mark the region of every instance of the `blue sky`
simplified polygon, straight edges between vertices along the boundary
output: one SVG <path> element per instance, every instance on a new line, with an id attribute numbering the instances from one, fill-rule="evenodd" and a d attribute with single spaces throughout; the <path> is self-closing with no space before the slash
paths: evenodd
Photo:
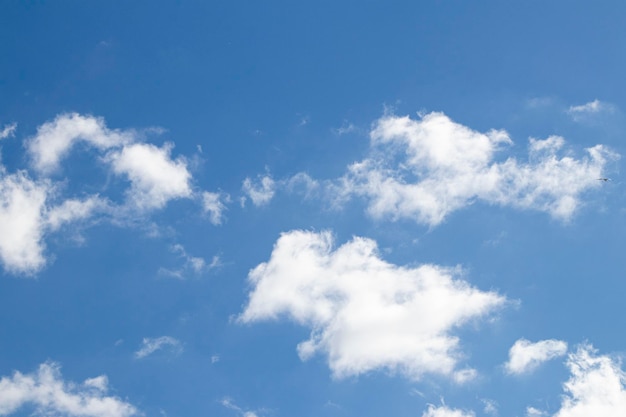
<path id="1" fill-rule="evenodd" d="M 622 306 L 626 212 L 621 173 L 626 128 L 624 88 L 626 29 L 623 24 L 626 7 L 618 2 L 374 2 L 39 2 L 4 2 L 0 6 L 0 258 L 0 415 L 273 417 L 298 416 L 538 417 L 621 416 L 626 413 L 626 378 L 621 363 L 626 347 Z"/>

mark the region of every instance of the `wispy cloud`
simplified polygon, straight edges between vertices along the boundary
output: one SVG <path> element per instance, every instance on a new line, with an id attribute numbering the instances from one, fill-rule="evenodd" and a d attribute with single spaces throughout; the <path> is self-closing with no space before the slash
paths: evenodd
<path id="1" fill-rule="evenodd" d="M 160 274 L 172 277 L 179 279 L 183 279 L 190 274 L 198 275 L 216 268 L 220 267 L 222 264 L 219 256 L 215 255 L 209 263 L 203 258 L 189 255 L 183 245 L 179 244 L 175 244 L 170 247 L 171 251 L 177 254 L 182 258 L 184 262 L 182 266 L 176 269 L 160 268 L 159 271 Z"/>
<path id="2" fill-rule="evenodd" d="M 206 192 L 202 192 L 202 205 L 205 213 L 208 213 L 209 217 L 211 223 L 215 225 L 221 225 L 224 219 L 224 213 L 227 209 L 226 204 L 230 202 L 230 196 L 224 193 Z"/>
<path id="3" fill-rule="evenodd" d="M 567 354 L 567 343 L 563 341 L 551 339 L 533 343 L 525 339 L 518 339 L 510 349 L 509 354 L 509 359 L 505 366 L 506 372 L 510 374 L 519 375 L 531 372 L 541 365 L 544 362 Z"/>
<path id="4" fill-rule="evenodd" d="M 13 124 L 5 125 L 0 131 L 0 140 L 13 136 L 15 131 L 17 128 L 17 123 L 11 123 Z"/>
<path id="5" fill-rule="evenodd" d="M 589 121 L 593 117 L 597 115 L 602 114 L 612 113 L 615 111 L 615 107 L 611 104 L 596 99 L 592 101 L 581 105 L 571 106 L 568 108 L 567 113 L 573 120 L 578 122 L 583 121 Z"/>
<path id="6" fill-rule="evenodd" d="M 259 417 L 258 411 L 245 410 L 233 402 L 232 398 L 226 397 L 219 402 L 224 406 L 229 409 L 234 411 L 242 417 Z"/>
<path id="7" fill-rule="evenodd" d="M 145 358 L 150 355 L 159 350 L 165 349 L 169 350 L 172 354 L 180 354 L 183 350 L 181 342 L 174 338 L 169 336 L 163 336 L 156 338 L 145 338 L 143 339 L 141 348 L 135 352 L 135 357 L 139 359 Z"/>
<path id="8" fill-rule="evenodd" d="M 477 375 L 473 369 L 459 369 L 460 341 L 451 332 L 468 321 L 487 316 L 505 304 L 506 298 L 494 292 L 484 292 L 470 286 L 467 282 L 454 277 L 460 271 L 433 265 L 424 265 L 416 267 L 402 267 L 387 263 L 379 257 L 375 241 L 357 237 L 336 249 L 330 232 L 291 231 L 282 235 L 275 245 L 269 261 L 259 265 L 250 272 L 249 278 L 252 288 L 247 305 L 239 318 L 240 322 L 255 322 L 286 317 L 312 329 L 310 339 L 299 344 L 297 350 L 303 361 L 318 352 L 325 352 L 332 374 L 338 378 L 358 375 L 374 370 L 387 370 L 403 374 L 413 379 L 419 379 L 426 373 L 441 374 L 461 383 Z"/>
<path id="9" fill-rule="evenodd" d="M 263 176 L 258 176 L 255 181 L 248 177 L 243 181 L 242 190 L 246 196 L 250 198 L 255 206 L 263 206 L 269 204 L 275 193 L 275 183 L 273 179 L 270 175 L 265 175 Z"/>

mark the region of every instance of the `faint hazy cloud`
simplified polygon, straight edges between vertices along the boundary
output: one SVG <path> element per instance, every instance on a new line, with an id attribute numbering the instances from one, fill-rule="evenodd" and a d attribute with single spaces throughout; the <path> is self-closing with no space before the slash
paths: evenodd
<path id="1" fill-rule="evenodd" d="M 592 116 L 602 113 L 611 113 L 615 111 L 615 107 L 611 104 L 596 99 L 592 101 L 581 105 L 574 106 L 570 106 L 567 112 L 571 117 L 575 121 L 583 121 Z"/>
<path id="2" fill-rule="evenodd" d="M 270 175 L 265 175 L 263 176 L 258 176 L 255 182 L 249 176 L 243 181 L 242 190 L 252 201 L 255 206 L 260 206 L 267 205 L 273 197 L 275 193 L 275 183 L 273 179 Z"/>
<path id="3" fill-rule="evenodd" d="M 525 339 L 518 339 L 509 350 L 509 359 L 505 366 L 506 373 L 517 375 L 528 373 L 533 371 L 544 362 L 567 354 L 567 343 L 563 341 L 551 339 L 533 343 Z"/>
<path id="4" fill-rule="evenodd" d="M 245 410 L 236 404 L 235 404 L 231 398 L 227 397 L 224 397 L 220 402 L 223 406 L 229 409 L 234 411 L 239 415 L 242 417 L 258 417 L 257 411 Z"/>
<path id="5" fill-rule="evenodd" d="M 275 245 L 268 262 L 260 264 L 249 273 L 249 280 L 252 287 L 247 305 L 239 318 L 240 322 L 255 322 L 286 317 L 311 329 L 310 338 L 297 346 L 298 354 L 304 361 L 320 351 L 326 355 L 333 375 L 338 378 L 358 375 L 373 370 L 387 370 L 403 374 L 415 380 L 427 373 L 445 375 L 458 382 L 464 382 L 476 375 L 473 369 L 458 369 L 458 362 L 462 357 L 459 339 L 451 333 L 468 321 L 486 317 L 505 304 L 506 298 L 494 292 L 484 292 L 472 287 L 466 281 L 453 277 L 461 271 L 429 264 L 415 267 L 402 267 L 387 263 L 379 257 L 376 244 L 373 240 L 357 237 L 336 249 L 330 232 L 292 231 L 281 235 Z"/>
<path id="6" fill-rule="evenodd" d="M 28 405 L 34 407 L 33 415 L 40 416 L 58 415 L 82 417 L 125 417 L 140 414 L 134 406 L 117 397 L 106 395 L 108 390 L 108 381 L 106 376 L 101 376 L 85 380 L 82 384 L 78 384 L 65 382 L 62 378 L 59 365 L 54 363 L 45 363 L 40 365 L 37 371 L 30 374 L 23 374 L 17 371 L 10 377 L 1 377 L 0 382 L 0 415 L 14 414 L 21 408 Z"/>
<path id="7" fill-rule="evenodd" d="M 135 352 L 135 357 L 139 359 L 145 358 L 150 355 L 159 350 L 165 349 L 169 350 L 172 354 L 180 354 L 183 350 L 182 344 L 176 339 L 172 337 L 168 336 L 162 336 L 157 338 L 145 338 L 143 339 L 141 348 Z"/>
<path id="8" fill-rule="evenodd" d="M 13 136 L 15 131 L 17 127 L 17 123 L 11 123 L 13 124 L 5 125 L 0 131 L 0 140 Z"/>
<path id="9" fill-rule="evenodd" d="M 160 268 L 159 271 L 160 274 L 179 279 L 185 279 L 189 274 L 198 275 L 216 268 L 220 267 L 222 264 L 219 256 L 215 255 L 209 263 L 203 258 L 195 256 L 190 256 L 182 244 L 176 244 L 171 246 L 171 251 L 177 254 L 182 258 L 184 262 L 182 266 L 176 269 Z"/>
<path id="10" fill-rule="evenodd" d="M 222 224 L 224 217 L 224 212 L 227 210 L 226 203 L 230 202 L 230 196 L 224 193 L 204 192 L 202 194 L 202 204 L 204 212 L 208 213 L 210 221 L 213 225 L 218 225 Z"/>

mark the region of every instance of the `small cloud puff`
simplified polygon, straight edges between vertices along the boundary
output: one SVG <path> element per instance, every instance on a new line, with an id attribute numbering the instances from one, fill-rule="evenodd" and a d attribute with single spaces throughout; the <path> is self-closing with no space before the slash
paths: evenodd
<path id="1" fill-rule="evenodd" d="M 143 339 L 141 348 L 135 352 L 135 356 L 138 360 L 146 357 L 150 355 L 159 350 L 166 348 L 176 355 L 181 353 L 183 349 L 181 342 L 174 338 L 169 336 L 163 336 L 156 338 L 145 338 Z"/>
<path id="2" fill-rule="evenodd" d="M 567 354 L 567 343 L 563 341 L 551 339 L 533 343 L 525 339 L 518 339 L 509 351 L 509 359 L 505 366 L 506 372 L 513 375 L 519 375 L 532 372 L 544 362 Z"/>

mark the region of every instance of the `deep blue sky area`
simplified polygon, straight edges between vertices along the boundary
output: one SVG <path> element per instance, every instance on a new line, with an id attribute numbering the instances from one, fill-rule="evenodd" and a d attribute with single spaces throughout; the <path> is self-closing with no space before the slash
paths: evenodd
<path id="1" fill-rule="evenodd" d="M 626 381 L 620 363 L 626 351 L 623 310 L 626 216 L 621 155 L 625 154 L 626 4 L 616 1 L 345 1 L 109 1 L 7 1 L 0 3 L 0 416 L 59 415 L 72 417 L 191 416 L 273 417 L 294 416 L 541 417 L 626 416 Z"/>

